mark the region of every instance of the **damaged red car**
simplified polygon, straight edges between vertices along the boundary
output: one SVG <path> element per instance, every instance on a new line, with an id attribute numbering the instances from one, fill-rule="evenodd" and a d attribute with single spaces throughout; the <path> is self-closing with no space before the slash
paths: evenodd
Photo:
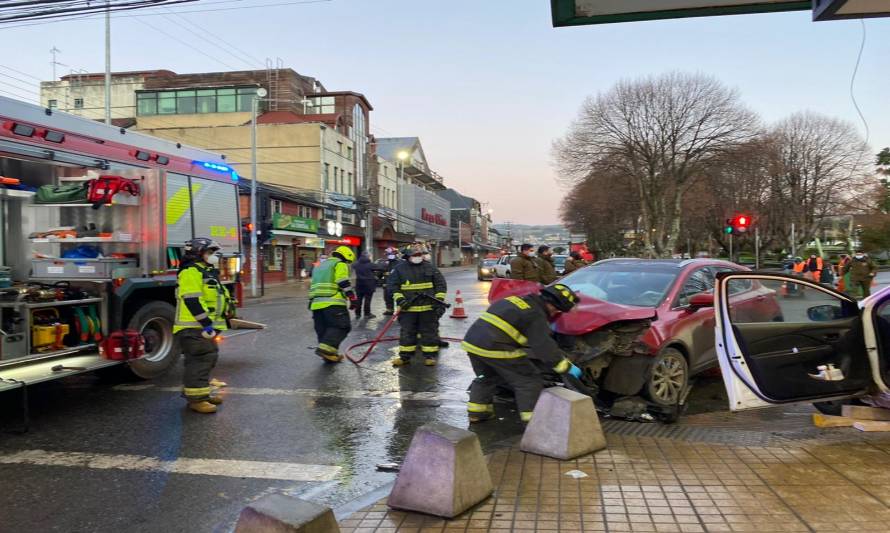
<path id="1" fill-rule="evenodd" d="M 584 373 L 582 383 L 595 398 L 599 409 L 616 417 L 646 419 L 656 417 L 671 423 L 679 417 L 690 389 L 690 377 L 717 365 L 714 327 L 713 292 L 716 273 L 746 271 L 744 267 L 725 261 L 706 259 L 677 260 L 609 259 L 578 270 L 559 280 L 580 294 L 580 302 L 573 311 L 562 316 L 553 325 L 554 335 Z M 734 312 L 755 314 L 763 321 L 781 320 L 782 315 L 774 292 L 753 281 L 732 294 Z M 495 280 L 488 295 L 492 302 L 507 296 L 528 294 L 540 288 L 538 283 L 515 280 Z"/>

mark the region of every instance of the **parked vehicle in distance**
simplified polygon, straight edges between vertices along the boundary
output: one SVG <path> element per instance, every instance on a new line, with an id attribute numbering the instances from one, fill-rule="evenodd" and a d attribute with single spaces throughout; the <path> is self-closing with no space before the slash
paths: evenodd
<path id="1" fill-rule="evenodd" d="M 478 281 L 492 280 L 495 276 L 494 267 L 498 261 L 497 259 L 487 258 L 479 262 L 477 266 L 477 277 Z"/>
<path id="2" fill-rule="evenodd" d="M 575 310 L 560 317 L 553 325 L 557 339 L 584 373 L 582 382 L 594 392 L 600 408 L 617 416 L 637 418 L 648 412 L 667 421 L 676 421 L 689 390 L 690 376 L 717 365 L 714 338 L 713 292 L 716 274 L 723 272 L 745 272 L 746 268 L 730 262 L 715 260 L 670 260 L 608 259 L 574 272 L 559 280 L 579 294 L 581 300 Z M 737 313 L 744 314 L 763 322 L 782 321 L 782 313 L 775 290 L 753 281 L 745 286 L 739 285 L 732 298 Z M 518 280 L 494 280 L 489 293 L 489 300 L 494 301 L 512 295 L 528 294 L 540 288 L 538 283 Z"/>
<path id="3" fill-rule="evenodd" d="M 500 257 L 497 261 L 494 266 L 494 278 L 510 278 L 510 262 L 517 256 L 514 254 L 508 254 Z"/>
<path id="4" fill-rule="evenodd" d="M 554 262 L 554 267 L 557 274 L 563 275 L 565 270 L 565 263 L 569 256 L 567 255 L 553 255 L 552 258 Z"/>

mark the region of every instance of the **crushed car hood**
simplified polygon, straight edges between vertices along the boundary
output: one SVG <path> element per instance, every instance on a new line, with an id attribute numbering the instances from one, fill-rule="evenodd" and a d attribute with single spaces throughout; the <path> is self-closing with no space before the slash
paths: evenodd
<path id="1" fill-rule="evenodd" d="M 613 322 L 650 319 L 656 316 L 655 308 L 629 306 L 604 301 L 581 295 L 579 304 L 569 313 L 564 314 L 554 323 L 553 328 L 556 332 L 567 335 L 581 335 L 589 333 Z M 491 303 L 509 296 L 524 296 L 539 291 L 542 285 L 535 282 L 507 279 L 494 279 L 489 290 L 489 302 Z"/>

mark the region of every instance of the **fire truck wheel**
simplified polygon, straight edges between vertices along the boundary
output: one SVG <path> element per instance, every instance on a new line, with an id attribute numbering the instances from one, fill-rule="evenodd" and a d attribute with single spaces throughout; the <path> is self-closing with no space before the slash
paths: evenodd
<path id="1" fill-rule="evenodd" d="M 180 354 L 172 330 L 176 308 L 168 303 L 155 301 L 147 303 L 137 310 L 129 322 L 128 328 L 140 331 L 146 339 L 146 355 L 142 358 L 129 362 L 130 370 L 140 378 L 149 379 L 159 376 L 176 364 Z"/>

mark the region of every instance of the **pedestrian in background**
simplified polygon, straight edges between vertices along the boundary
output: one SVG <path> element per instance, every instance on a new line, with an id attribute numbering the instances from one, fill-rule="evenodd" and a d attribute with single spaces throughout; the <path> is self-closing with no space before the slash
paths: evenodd
<path id="1" fill-rule="evenodd" d="M 552 257 L 553 253 L 551 248 L 546 245 L 540 245 L 537 251 L 537 256 L 533 259 L 538 268 L 541 283 L 548 285 L 553 282 L 558 278 L 558 274 L 556 273 L 554 261 Z"/>
<path id="2" fill-rule="evenodd" d="M 387 316 L 394 314 L 394 305 L 393 294 L 389 289 L 388 283 L 386 283 L 386 280 L 400 260 L 398 250 L 391 247 L 386 249 L 387 264 L 386 271 L 384 275 L 384 296 L 385 310 L 383 314 Z"/>
<path id="3" fill-rule="evenodd" d="M 566 261 L 564 267 L 564 271 L 563 275 L 567 275 L 584 266 L 586 266 L 579 252 L 573 251 L 570 256 Z"/>
<path id="4" fill-rule="evenodd" d="M 373 265 L 366 251 L 364 252 L 353 266 L 353 270 L 356 278 L 356 289 L 357 301 L 355 310 L 355 314 L 357 319 L 361 318 L 363 311 L 366 318 L 375 318 L 376 315 L 371 313 L 371 304 L 373 296 L 377 286 L 376 276 L 373 270 Z"/>
<path id="5" fill-rule="evenodd" d="M 810 258 L 805 262 L 804 273 L 806 278 L 817 283 L 821 282 L 822 273 L 824 266 L 823 259 L 819 256 L 815 254 L 811 254 Z"/>
<path id="6" fill-rule="evenodd" d="M 870 289 L 877 272 L 877 267 L 873 260 L 862 250 L 858 250 L 854 255 L 853 260 L 847 265 L 845 273 L 850 273 L 850 281 L 849 292 L 856 290 L 861 291 L 861 297 L 864 298 L 870 296 Z"/>
<path id="7" fill-rule="evenodd" d="M 841 254 L 837 266 L 837 275 L 838 277 L 837 290 L 845 293 L 850 284 L 849 275 L 847 268 L 852 259 L 848 254 Z"/>
<path id="8" fill-rule="evenodd" d="M 513 259 L 510 264 L 510 278 L 520 280 L 541 282 L 541 277 L 540 272 L 532 256 L 533 250 L 533 245 L 526 243 L 521 245 L 520 250 L 520 254 Z"/>

